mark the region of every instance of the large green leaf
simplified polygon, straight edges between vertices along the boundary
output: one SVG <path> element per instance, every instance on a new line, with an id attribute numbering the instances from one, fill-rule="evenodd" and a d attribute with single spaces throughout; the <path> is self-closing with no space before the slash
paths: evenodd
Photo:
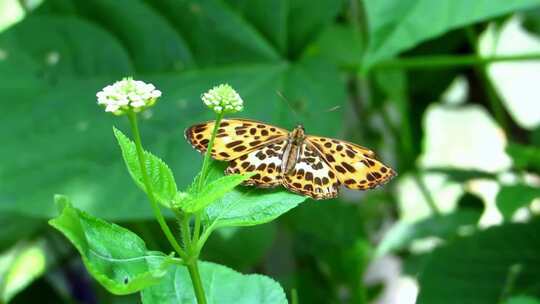
<path id="1" fill-rule="evenodd" d="M 286 304 L 287 302 L 284 292 L 280 285 L 271 278 L 256 274 L 244 275 L 224 266 L 207 262 L 199 262 L 200 274 L 208 303 L 217 304 L 226 304 L 230 303 L 243 304 Z M 142 301 L 146 304 L 195 304 L 197 303 L 187 268 L 183 266 L 177 266 L 170 269 L 166 277 L 158 284 L 142 290 Z"/>
<path id="2" fill-rule="evenodd" d="M 419 278 L 420 290 L 417 303 L 456 303 L 471 304 L 496 303 L 500 300 L 503 293 L 510 291 L 514 294 L 524 293 L 534 295 L 540 294 L 540 257 L 537 253 L 540 243 L 537 232 L 540 228 L 540 221 L 536 220 L 526 224 L 508 224 L 491 228 L 468 237 L 457 239 L 433 251 Z"/>
<path id="3" fill-rule="evenodd" d="M 206 243 L 204 249 L 201 253 L 201 259 L 210 261 L 225 265 L 240 271 L 244 271 L 255 268 L 260 265 L 268 251 L 274 244 L 275 237 L 277 236 L 277 222 L 271 222 L 267 224 L 248 227 L 224 227 L 214 232 Z M 244 254 L 249 251 L 248 255 Z"/>
<path id="4" fill-rule="evenodd" d="M 323 31 L 334 20 L 346 3 L 346 1 L 340 0 L 321 0 L 317 1 L 317 5 L 313 5 L 313 2 L 309 0 L 297 0 L 293 1 L 288 1 L 289 9 L 287 22 L 288 38 L 287 42 L 289 57 L 298 59 L 310 42 L 317 38 L 319 33 Z"/>
<path id="5" fill-rule="evenodd" d="M 226 82 L 235 87 L 245 101 L 245 110 L 240 116 L 260 120 L 291 129 L 300 121 L 310 133 L 334 137 L 343 127 L 343 110 L 323 113 L 323 111 L 346 103 L 345 84 L 335 66 L 322 60 L 281 61 L 262 38 L 250 39 L 258 33 L 247 21 L 238 19 L 223 2 L 209 1 L 198 7 L 196 3 L 188 2 L 189 14 L 201 15 L 212 10 L 196 10 L 207 6 L 220 8 L 213 20 L 222 21 L 221 17 L 233 18 L 240 30 L 234 27 L 209 27 L 202 15 L 199 28 L 222 33 L 205 37 L 201 34 L 194 38 L 184 37 L 191 49 L 195 38 L 205 40 L 201 47 L 213 52 L 217 50 L 222 58 L 216 61 L 200 52 L 193 55 L 195 61 L 206 62 L 207 68 L 186 70 L 176 74 L 168 73 L 180 55 L 176 52 L 182 45 L 177 38 L 166 39 L 172 23 L 180 33 L 190 32 L 189 26 L 180 24 L 185 11 L 175 9 L 177 1 L 134 2 L 132 10 L 141 16 L 137 20 L 143 24 L 148 17 L 149 23 L 142 34 L 128 27 L 135 19 L 123 12 L 113 21 L 106 9 L 116 12 L 122 5 L 128 12 L 132 6 L 103 1 L 87 3 L 50 0 L 40 7 L 40 14 L 30 14 L 19 24 L 0 35 L 3 48 L 11 50 L 6 60 L 0 60 L 0 74 L 6 76 L 0 85 L 0 96 L 4 117 L 0 122 L 0 132 L 4 145 L 0 152 L 2 158 L 11 160 L 0 165 L 0 209 L 38 217 L 51 217 L 56 212 L 50 198 L 53 193 L 65 193 L 73 198 L 78 207 L 102 218 L 117 220 L 149 218 L 153 215 L 144 195 L 132 187 L 129 177 L 118 158 L 118 152 L 109 128 L 114 125 L 127 130 L 126 119 L 105 114 L 96 104 L 95 93 L 135 68 L 136 72 L 161 70 L 151 76 L 139 75 L 140 79 L 152 82 L 163 92 L 163 96 L 153 109 L 142 116 L 141 130 L 146 149 L 163 158 L 172 170 L 180 189 L 189 185 L 200 166 L 201 156 L 186 143 L 182 134 L 185 127 L 213 118 L 200 101 L 200 94 L 218 83 Z M 54 67 L 42 63 L 49 50 L 39 48 L 32 35 L 17 35 L 22 27 L 29 27 L 44 40 L 50 39 L 60 45 L 82 46 L 61 48 L 60 60 L 66 73 L 55 72 Z M 80 20 L 68 29 L 57 26 L 63 20 Z M 105 46 L 95 50 L 84 41 L 104 41 Z M 81 67 L 92 67 L 96 69 L 83 69 L 85 77 L 72 78 Z M 150 34 L 155 31 L 160 43 L 154 43 L 155 37 L 140 39 Z M 217 62 L 236 64 L 227 66 L 209 66 Z M 232 46 L 229 50 L 216 48 L 216 44 Z M 292 113 L 291 107 L 301 114 L 299 118 Z M 166 51 L 167 45 L 164 41 L 171 41 L 171 49 Z M 62 36 L 62 30 L 75 32 Z M 19 191 L 23 185 L 32 191 Z M 61 58 L 78 58 L 68 62 Z M 145 47 L 140 49 L 142 39 Z M 276 91 L 283 94 L 285 101 Z"/>
<path id="6" fill-rule="evenodd" d="M 129 55 L 114 36 L 97 26 L 79 18 L 71 17 L 45 16 L 34 16 L 14 26 L 0 36 L 0 48 L 9 54 L 7 62 L 12 60 L 11 56 L 21 57 L 26 55 L 32 62 L 32 68 L 37 68 L 45 79 L 56 80 L 57 78 L 74 77 L 78 78 L 99 75 L 122 75 L 134 72 Z M 30 83 L 29 88 L 34 87 Z"/>
<path id="7" fill-rule="evenodd" d="M 128 230 L 116 225 L 108 223 L 72 207 L 65 197 L 57 196 L 56 200 L 61 210 L 61 214 L 56 218 L 50 221 L 51 225 L 63 233 L 78 250 L 87 269 L 94 278 L 110 292 L 116 294 L 127 294 L 135 292 L 161 281 L 170 265 L 170 259 L 159 252 L 148 251 L 142 239 Z"/>
<path id="8" fill-rule="evenodd" d="M 376 256 L 382 256 L 392 251 L 400 250 L 415 240 L 431 236 L 435 236 L 443 239 L 447 239 L 458 234 L 458 229 L 464 226 L 473 226 L 477 224 L 481 214 L 480 212 L 469 210 L 459 210 L 453 213 L 445 215 L 432 217 L 413 223 L 400 222 L 394 225 L 385 235 L 383 239 L 376 249 Z"/>
<path id="9" fill-rule="evenodd" d="M 193 52 L 195 59 L 200 66 L 207 66 L 225 64 L 239 64 L 269 62 L 277 62 L 279 57 L 277 52 L 251 24 L 246 21 L 224 1 L 214 0 L 197 1 L 193 0 L 182 1 L 168 0 L 148 1 L 167 18 L 187 40 Z"/>
<path id="10" fill-rule="evenodd" d="M 183 39 L 161 14 L 152 9 L 144 0 L 120 0 L 116 1 L 98 0 L 89 2 L 83 1 L 77 1 L 51 0 L 44 3 L 39 12 L 51 14 L 70 15 L 76 13 L 76 17 L 87 19 L 107 29 L 110 33 L 118 38 L 129 51 L 135 67 L 139 72 L 175 71 L 190 67 L 194 64 L 191 52 Z M 64 8 L 70 6 L 69 11 Z M 100 46 L 101 42 L 95 45 Z"/>
<path id="11" fill-rule="evenodd" d="M 394 56 L 415 46 L 421 42 L 430 39 L 454 29 L 518 10 L 540 5 L 540 0 L 472 0 L 369 0 L 364 2 L 367 16 L 369 38 L 369 42 L 364 61 L 364 68 L 368 68 L 376 63 Z"/>
<path id="12" fill-rule="evenodd" d="M 526 207 L 528 205 L 536 198 L 540 197 L 540 188 L 530 186 L 526 185 L 519 184 L 515 185 L 507 186 L 502 186 L 496 197 L 496 203 L 498 208 L 501 212 L 506 220 L 510 220 L 515 211 L 522 207 Z"/>
<path id="13" fill-rule="evenodd" d="M 287 19 L 289 6 L 287 0 L 276 0 L 272 1 L 260 0 L 226 0 L 232 6 L 250 23 L 273 45 L 275 49 L 279 51 L 282 55 L 286 55 L 287 41 Z"/>

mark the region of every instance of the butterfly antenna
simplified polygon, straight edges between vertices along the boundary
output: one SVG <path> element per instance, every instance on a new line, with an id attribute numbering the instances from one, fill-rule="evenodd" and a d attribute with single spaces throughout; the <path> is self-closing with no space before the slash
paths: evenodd
<path id="1" fill-rule="evenodd" d="M 292 104 L 289 99 L 285 97 L 281 91 L 277 90 L 276 91 L 277 94 L 281 99 L 287 106 L 293 114 L 297 122 L 297 125 L 301 124 L 301 121 L 300 116 L 298 112 L 292 105 Z"/>
<path id="2" fill-rule="evenodd" d="M 338 110 L 342 107 L 338 105 L 339 106 L 335 106 L 324 111 L 325 112 L 333 112 Z"/>

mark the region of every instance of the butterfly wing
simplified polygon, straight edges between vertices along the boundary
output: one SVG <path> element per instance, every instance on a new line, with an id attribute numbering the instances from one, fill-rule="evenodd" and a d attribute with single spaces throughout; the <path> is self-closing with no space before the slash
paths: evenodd
<path id="1" fill-rule="evenodd" d="M 321 155 L 332 168 L 339 181 L 347 187 L 347 188 L 361 190 L 371 189 L 385 183 L 396 175 L 395 171 L 376 159 L 374 152 L 368 149 L 352 143 L 344 141 L 329 138 L 314 136 L 307 136 L 306 139 Z"/>
<path id="2" fill-rule="evenodd" d="M 215 159 L 225 161 L 233 160 L 262 146 L 276 139 L 287 136 L 288 131 L 284 129 L 256 121 L 243 119 L 223 119 L 220 124 L 213 147 L 211 156 Z M 216 121 L 210 121 L 204 123 L 193 125 L 185 131 L 185 137 L 193 147 L 202 153 L 205 153 Z"/>
<path id="3" fill-rule="evenodd" d="M 228 166 L 225 171 L 226 174 L 256 173 L 242 184 L 246 185 L 255 186 L 266 188 L 274 187 L 280 185 L 282 182 L 281 166 L 284 152 L 287 144 L 287 140 L 277 140 L 264 146 L 258 148 L 235 159 L 230 161 Z"/>
<path id="4" fill-rule="evenodd" d="M 304 142 L 300 148 L 299 156 L 292 171 L 287 174 L 284 174 L 283 183 L 286 188 L 293 192 L 311 197 L 314 199 L 328 199 L 336 197 L 339 192 L 339 182 L 336 175 L 333 170 L 321 157 L 320 153 L 313 147 L 309 144 Z"/>

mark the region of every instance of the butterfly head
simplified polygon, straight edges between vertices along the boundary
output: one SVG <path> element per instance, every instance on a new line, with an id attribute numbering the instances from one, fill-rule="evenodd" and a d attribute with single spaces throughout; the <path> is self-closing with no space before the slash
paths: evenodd
<path id="1" fill-rule="evenodd" d="M 298 144 L 300 144 L 304 139 L 305 135 L 305 131 L 303 125 L 299 124 L 290 134 L 290 138 Z"/>

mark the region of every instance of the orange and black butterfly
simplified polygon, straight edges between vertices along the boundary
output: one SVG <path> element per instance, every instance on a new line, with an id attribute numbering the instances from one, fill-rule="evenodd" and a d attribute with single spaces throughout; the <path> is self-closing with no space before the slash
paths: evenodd
<path id="1" fill-rule="evenodd" d="M 281 128 L 256 121 L 243 119 L 225 119 L 221 121 L 211 154 L 214 159 L 229 162 L 224 174 L 253 173 L 255 174 L 243 183 L 247 185 L 268 188 L 281 185 L 293 192 L 311 197 L 315 199 L 328 199 L 338 196 L 340 184 L 351 189 L 365 190 L 374 188 L 389 181 L 396 174 L 394 170 L 377 160 L 373 151 L 352 143 L 335 139 L 310 135 L 306 135 L 302 126 L 298 126 L 291 132 Z M 215 122 L 210 121 L 189 127 L 184 134 L 186 138 L 194 148 L 202 153 L 206 152 Z"/>

